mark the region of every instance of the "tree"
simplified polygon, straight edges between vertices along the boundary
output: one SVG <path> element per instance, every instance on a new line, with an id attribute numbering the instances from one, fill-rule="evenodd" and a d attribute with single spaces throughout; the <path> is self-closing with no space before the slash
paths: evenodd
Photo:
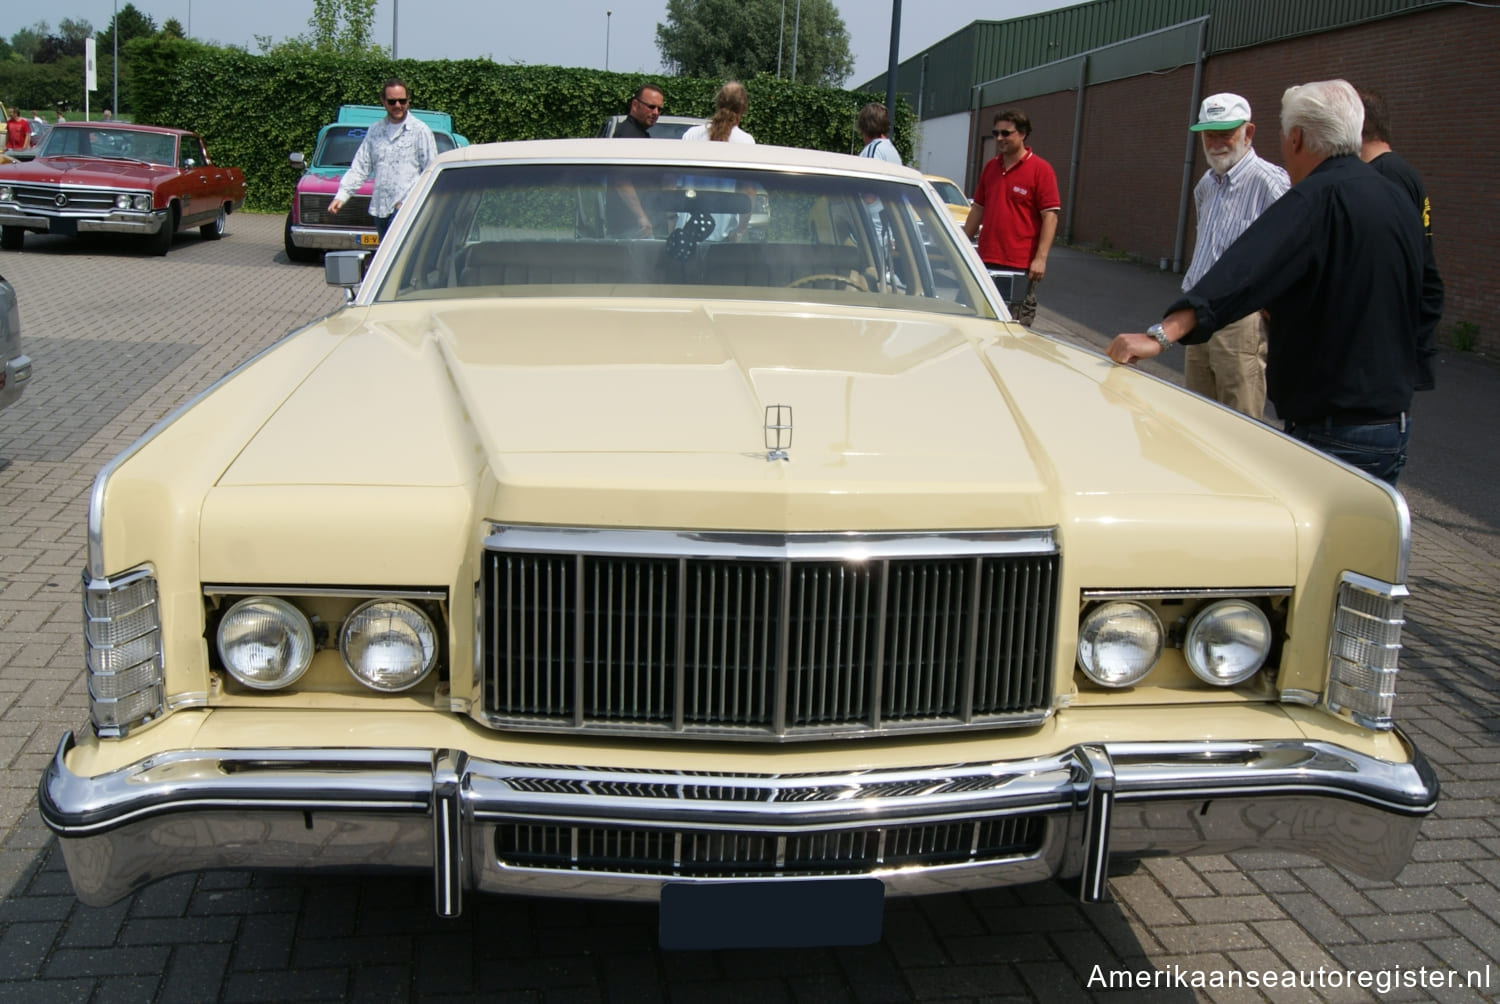
<path id="1" fill-rule="evenodd" d="M 11 36 L 10 43 L 14 53 L 26 62 L 34 62 L 36 56 L 40 50 L 44 39 L 50 35 L 50 27 L 46 21 L 39 21 L 29 27 L 20 29 Z"/>
<path id="2" fill-rule="evenodd" d="M 799 0 L 793 0 L 667 0 L 667 23 L 657 23 L 656 44 L 667 66 L 680 75 L 714 78 L 749 78 L 761 73 L 777 74 L 779 46 L 781 76 L 789 78 L 795 61 L 797 82 L 823 86 L 840 87 L 854 69 L 847 29 L 832 0 Z M 793 55 L 794 34 L 796 39 L 796 59 Z"/>
<path id="3" fill-rule="evenodd" d="M 114 46 L 114 32 L 119 29 L 119 46 L 122 51 L 129 40 L 139 37 L 148 37 L 155 34 L 157 29 L 153 18 L 137 9 L 133 3 L 127 2 L 113 17 L 108 28 L 98 36 L 97 47 L 100 52 L 112 51 Z"/>
<path id="4" fill-rule="evenodd" d="M 365 55 L 381 49 L 371 43 L 376 0 L 313 0 L 314 12 L 308 23 L 312 30 L 308 40 L 315 50 L 350 55 Z"/>
<path id="5" fill-rule="evenodd" d="M 162 25 L 159 33 L 161 37 L 181 39 L 187 38 L 182 23 L 175 18 L 168 18 Z"/>

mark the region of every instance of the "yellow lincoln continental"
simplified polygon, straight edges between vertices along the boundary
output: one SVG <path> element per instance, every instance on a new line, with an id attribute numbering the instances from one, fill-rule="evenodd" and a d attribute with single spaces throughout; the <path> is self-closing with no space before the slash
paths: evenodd
<path id="1" fill-rule="evenodd" d="M 917 173 L 874 160 L 739 144 L 571 140 L 466 147 L 439 157 L 377 251 L 329 254 L 328 279 L 350 293 L 342 310 L 289 335 L 157 425 L 99 474 L 92 489 L 82 590 L 90 727 L 64 737 L 39 787 L 42 816 L 59 838 L 77 895 L 98 906 L 172 873 L 216 868 L 414 870 L 430 874 L 437 913 L 456 916 L 466 896 L 491 893 L 659 902 L 663 945 L 853 943 L 878 939 L 884 898 L 1057 880 L 1098 901 L 1113 867 L 1146 856 L 1289 850 L 1385 879 L 1401 870 L 1439 787 L 1427 762 L 1395 725 L 1410 519 L 1400 494 L 1269 429 L 1159 380 L 1013 324 L 964 236 Z"/>

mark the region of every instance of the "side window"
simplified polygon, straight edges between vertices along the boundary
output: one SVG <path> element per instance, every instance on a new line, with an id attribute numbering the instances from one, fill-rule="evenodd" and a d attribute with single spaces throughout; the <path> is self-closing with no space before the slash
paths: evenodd
<path id="1" fill-rule="evenodd" d="M 180 136 L 178 166 L 184 168 L 192 166 L 202 167 L 206 163 L 201 142 L 196 136 L 190 135 Z"/>

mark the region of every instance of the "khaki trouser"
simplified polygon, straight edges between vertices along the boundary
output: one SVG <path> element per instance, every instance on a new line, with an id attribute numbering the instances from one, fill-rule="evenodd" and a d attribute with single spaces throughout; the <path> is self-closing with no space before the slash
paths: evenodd
<path id="1" fill-rule="evenodd" d="M 1256 312 L 1220 329 L 1205 343 L 1187 346 L 1184 362 L 1185 385 L 1189 390 L 1214 399 L 1257 420 L 1263 419 L 1266 399 L 1265 371 L 1267 354 L 1266 325 L 1260 314 Z"/>

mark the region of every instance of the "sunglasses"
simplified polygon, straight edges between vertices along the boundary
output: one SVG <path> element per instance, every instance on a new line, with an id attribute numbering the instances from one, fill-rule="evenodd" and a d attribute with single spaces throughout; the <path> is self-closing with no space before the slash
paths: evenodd
<path id="1" fill-rule="evenodd" d="M 651 110 L 660 113 L 662 109 L 662 105 L 649 103 L 637 98 L 635 99 L 638 103 Z"/>
<path id="2" fill-rule="evenodd" d="M 1016 130 L 1010 129 L 997 129 L 992 131 L 992 137 L 1000 138 L 1008 137 L 1015 134 Z"/>
<path id="3" fill-rule="evenodd" d="M 409 103 L 409 98 L 386 98 L 385 102 L 387 106 L 406 105 Z"/>

